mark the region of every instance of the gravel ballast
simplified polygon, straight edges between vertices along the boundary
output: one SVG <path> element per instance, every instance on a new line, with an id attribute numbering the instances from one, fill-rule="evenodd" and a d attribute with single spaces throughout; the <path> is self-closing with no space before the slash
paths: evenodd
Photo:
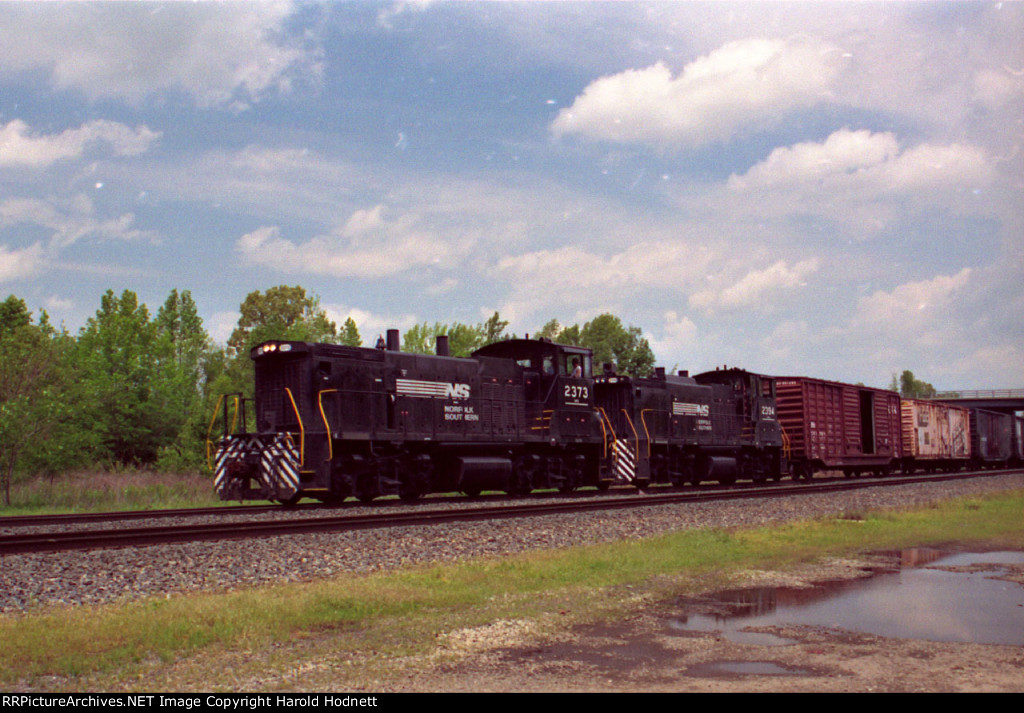
<path id="1" fill-rule="evenodd" d="M 754 526 L 879 509 L 919 506 L 948 498 L 1024 488 L 1023 474 L 1004 475 L 936 484 L 914 484 L 775 499 L 758 498 L 710 503 L 694 503 L 506 520 L 238 540 L 165 545 L 107 550 L 11 555 L 0 558 L 0 612 L 16 612 L 40 606 L 94 604 L 192 591 L 226 589 L 274 582 L 315 580 L 350 572 L 361 573 L 413 564 L 447 561 L 650 536 L 671 531 L 704 527 L 725 528 Z"/>

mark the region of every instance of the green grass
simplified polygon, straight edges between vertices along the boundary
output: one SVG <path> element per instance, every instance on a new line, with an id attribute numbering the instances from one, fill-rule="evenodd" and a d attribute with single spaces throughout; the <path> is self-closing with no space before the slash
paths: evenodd
<path id="1" fill-rule="evenodd" d="M 78 512 L 208 507 L 223 504 L 214 493 L 212 477 L 195 473 L 162 473 L 139 470 L 110 471 L 91 470 L 75 472 L 57 477 L 34 477 L 14 483 L 12 487 L 12 504 L 8 507 L 0 506 L 0 516 Z"/>
<path id="2" fill-rule="evenodd" d="M 310 638 L 333 637 L 331 649 L 386 658 L 431 650 L 448 631 L 503 620 L 528 620 L 561 627 L 622 606 L 623 593 L 650 599 L 679 594 L 689 588 L 725 585 L 746 569 L 780 569 L 826 557 L 880 549 L 961 541 L 1024 549 L 1024 491 L 951 501 L 911 511 L 862 513 L 862 519 L 834 518 L 743 530 L 693 530 L 645 539 L 416 568 L 364 576 L 345 576 L 321 582 L 267 586 L 231 592 L 185 595 L 115 605 L 61 608 L 0 617 L 0 689 L 7 690 L 57 675 L 68 688 L 129 680 L 134 667 L 279 647 L 287 648 Z M 224 686 L 216 674 L 211 675 L 199 688 Z"/>

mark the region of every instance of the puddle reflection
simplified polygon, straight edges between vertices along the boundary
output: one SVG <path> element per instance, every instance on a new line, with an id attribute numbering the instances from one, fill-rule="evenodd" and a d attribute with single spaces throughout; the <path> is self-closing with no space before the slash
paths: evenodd
<path id="1" fill-rule="evenodd" d="M 787 625 L 825 626 L 892 637 L 925 639 L 932 641 L 1024 645 L 1024 585 L 999 579 L 1011 566 L 1024 567 L 1024 552 L 969 553 L 946 555 L 936 550 L 922 548 L 900 552 L 900 571 L 851 582 L 843 582 L 810 589 L 760 588 L 723 592 L 717 600 L 725 606 L 721 615 L 688 615 L 669 622 L 670 628 L 680 631 L 720 631 L 728 640 L 765 645 L 784 645 L 792 642 L 767 634 L 738 631 L 742 628 Z"/>

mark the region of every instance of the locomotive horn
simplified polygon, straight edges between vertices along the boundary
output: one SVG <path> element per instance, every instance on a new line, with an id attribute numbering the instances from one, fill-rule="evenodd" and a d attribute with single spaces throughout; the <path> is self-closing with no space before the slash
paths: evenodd
<path id="1" fill-rule="evenodd" d="M 400 334 L 398 329 L 387 329 L 387 351 L 400 351 Z"/>
<path id="2" fill-rule="evenodd" d="M 436 337 L 436 352 L 437 356 L 447 357 L 450 356 L 449 337 L 446 335 L 440 335 Z"/>

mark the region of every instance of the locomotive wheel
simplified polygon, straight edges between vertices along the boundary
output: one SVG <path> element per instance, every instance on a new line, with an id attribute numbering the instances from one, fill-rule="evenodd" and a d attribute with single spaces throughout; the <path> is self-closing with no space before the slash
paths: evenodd
<path id="1" fill-rule="evenodd" d="M 297 493 L 286 499 L 277 499 L 274 501 L 286 507 L 292 507 L 296 505 L 301 500 L 302 496 L 300 493 Z"/>
<path id="2" fill-rule="evenodd" d="M 408 502 L 414 501 L 423 496 L 423 492 L 421 491 L 404 487 L 399 487 L 399 496 L 401 500 Z"/>
<path id="3" fill-rule="evenodd" d="M 376 476 L 371 473 L 363 473 L 358 476 L 356 480 L 355 495 L 357 499 L 364 503 L 369 503 L 380 494 Z"/>
<path id="4" fill-rule="evenodd" d="M 513 471 L 510 485 L 506 492 L 511 495 L 516 496 L 523 496 L 528 494 L 533 491 L 537 468 L 538 458 L 531 456 L 525 456 L 517 459 L 514 463 Z"/>

